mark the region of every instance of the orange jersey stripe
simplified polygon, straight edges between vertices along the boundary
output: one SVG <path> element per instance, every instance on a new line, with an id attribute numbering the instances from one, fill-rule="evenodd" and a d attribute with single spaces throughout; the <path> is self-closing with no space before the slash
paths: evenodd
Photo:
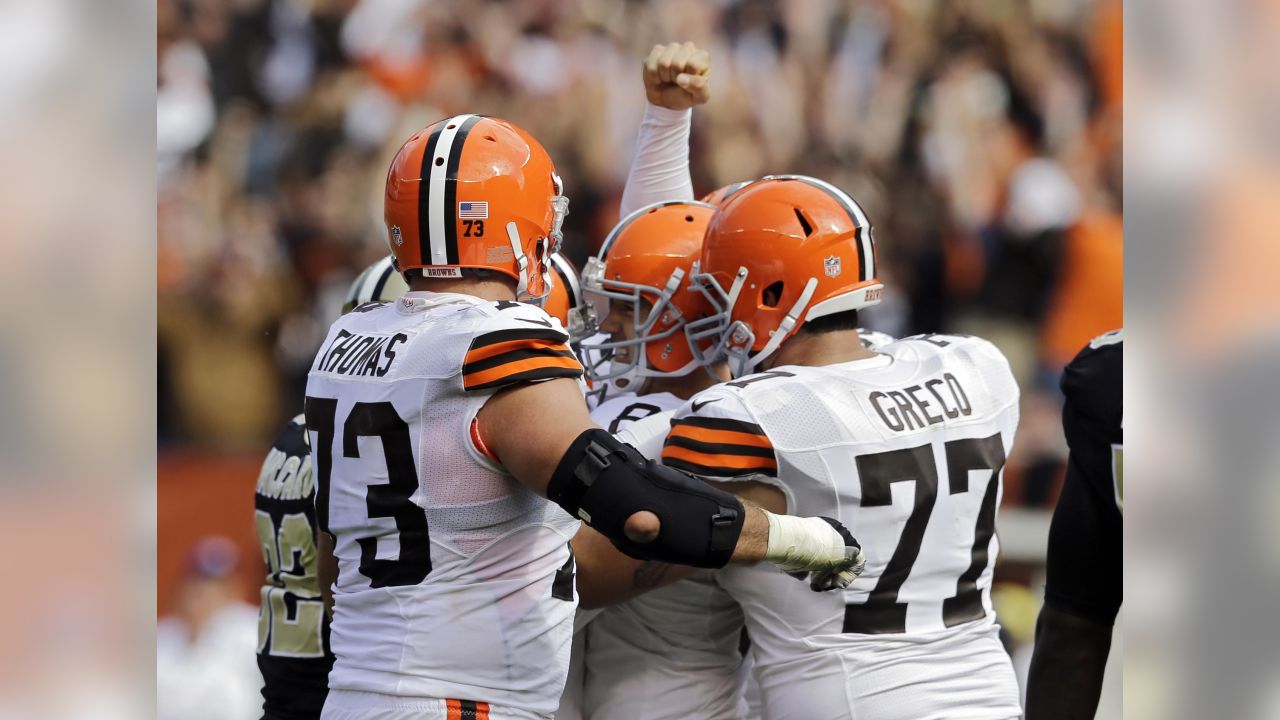
<path id="1" fill-rule="evenodd" d="M 464 388 L 470 388 L 491 383 L 516 374 L 537 369 L 560 368 L 581 371 L 581 366 L 575 358 L 568 357 L 550 356 L 552 357 L 538 357 L 515 361 L 482 371 L 463 375 Z"/>
<path id="2" fill-rule="evenodd" d="M 455 699 L 446 699 L 447 720 L 489 720 L 489 705 L 485 702 Z"/>
<path id="3" fill-rule="evenodd" d="M 464 364 L 472 363 L 511 351 L 525 349 L 540 349 L 545 348 L 560 349 L 564 348 L 563 342 L 536 338 L 519 338 L 491 344 L 468 350 L 464 360 Z"/>
<path id="4" fill-rule="evenodd" d="M 670 458 L 708 467 L 717 467 L 748 470 L 777 470 L 777 461 L 773 458 L 724 454 L 714 454 L 704 453 L 672 445 L 664 446 L 662 457 L 666 459 Z"/>
<path id="5" fill-rule="evenodd" d="M 772 449 L 772 444 L 766 436 L 744 432 L 724 430 L 715 430 L 677 423 L 671 428 L 670 437 L 684 437 L 701 442 L 709 443 L 745 445 L 762 448 Z"/>

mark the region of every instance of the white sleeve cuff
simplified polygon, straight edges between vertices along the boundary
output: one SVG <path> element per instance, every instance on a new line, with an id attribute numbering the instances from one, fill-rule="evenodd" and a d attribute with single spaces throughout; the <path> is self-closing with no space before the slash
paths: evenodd
<path id="1" fill-rule="evenodd" d="M 655 105 L 646 100 L 644 117 L 641 124 L 651 124 L 666 126 L 681 125 L 687 128 L 691 123 L 692 109 L 675 110 Z"/>

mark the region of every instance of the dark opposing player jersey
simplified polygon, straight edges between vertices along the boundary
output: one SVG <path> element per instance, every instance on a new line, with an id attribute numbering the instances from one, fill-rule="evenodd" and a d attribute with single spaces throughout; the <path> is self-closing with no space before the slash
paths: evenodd
<path id="1" fill-rule="evenodd" d="M 1123 504 L 1122 449 L 1123 399 L 1123 330 L 1117 330 L 1094 339 L 1064 370 L 1061 385 L 1065 398 L 1062 423 L 1070 451 L 1066 480 L 1052 522 L 1049 539 L 1045 601 L 1055 609 L 1105 624 L 1112 624 L 1122 602 L 1123 580 L 1122 510 Z"/>
<path id="2" fill-rule="evenodd" d="M 262 467 L 255 493 L 255 523 L 268 572 L 262 589 L 258 633 L 258 665 L 263 675 L 264 717 L 297 720 L 318 718 L 327 693 L 327 678 L 334 659 L 328 647 L 328 626 L 317 578 L 316 524 L 311 456 L 302 414 L 289 421 L 274 443 Z"/>

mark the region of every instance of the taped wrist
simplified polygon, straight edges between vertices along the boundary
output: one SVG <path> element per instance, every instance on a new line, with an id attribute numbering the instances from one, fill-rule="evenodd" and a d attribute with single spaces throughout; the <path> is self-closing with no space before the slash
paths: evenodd
<path id="1" fill-rule="evenodd" d="M 798 517 L 776 514 L 765 511 L 770 531 L 765 559 L 774 563 L 785 572 L 810 571 L 833 568 L 847 562 L 846 547 L 860 548 L 858 543 L 844 526 L 829 517 Z"/>
<path id="2" fill-rule="evenodd" d="M 715 489 L 676 470 L 646 459 L 632 447 L 619 441 L 606 431 L 597 428 L 583 432 L 571 445 L 558 465 L 548 485 L 548 498 L 601 533 L 625 554 L 634 558 L 709 568 L 723 567 L 730 560 L 746 517 L 742 504 L 734 495 Z M 626 538 L 624 526 L 630 515 L 643 510 L 653 512 L 661 522 L 657 539 L 648 543 L 637 543 Z"/>

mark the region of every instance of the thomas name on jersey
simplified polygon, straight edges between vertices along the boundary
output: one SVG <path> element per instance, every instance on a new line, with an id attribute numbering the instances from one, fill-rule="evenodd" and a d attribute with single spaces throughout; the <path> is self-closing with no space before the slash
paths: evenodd
<path id="1" fill-rule="evenodd" d="M 313 476 L 309 471 L 310 457 L 298 457 L 273 446 L 267 457 L 257 482 L 256 493 L 265 498 L 285 500 L 304 500 L 311 497 L 314 485 Z"/>
<path id="2" fill-rule="evenodd" d="M 408 340 L 407 334 L 400 333 L 390 336 L 375 336 L 352 333 L 344 329 L 340 329 L 331 344 L 318 357 L 316 369 L 322 372 L 332 372 L 354 376 L 386 376 L 396 356 L 395 347 Z"/>
<path id="3" fill-rule="evenodd" d="M 960 381 L 952 373 L 945 373 L 940 377 L 934 377 L 922 383 L 896 390 L 870 392 L 868 399 L 885 425 L 892 431 L 916 430 L 943 422 L 944 418 L 952 419 L 973 414 L 972 406 Z M 933 404 L 923 395 L 926 391 L 930 394 L 943 414 L 939 415 L 929 409 Z M 944 394 L 951 398 L 950 404 L 943 398 Z"/>

